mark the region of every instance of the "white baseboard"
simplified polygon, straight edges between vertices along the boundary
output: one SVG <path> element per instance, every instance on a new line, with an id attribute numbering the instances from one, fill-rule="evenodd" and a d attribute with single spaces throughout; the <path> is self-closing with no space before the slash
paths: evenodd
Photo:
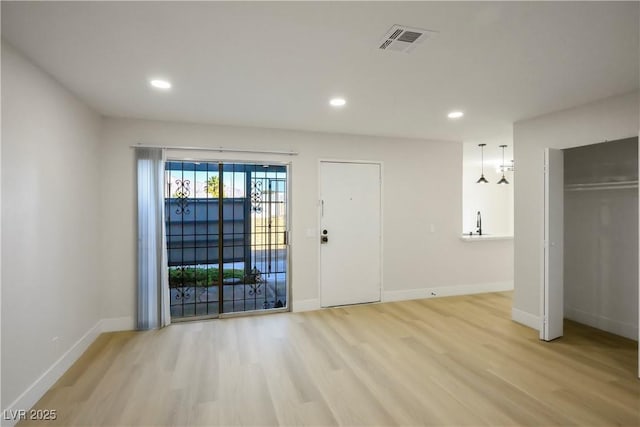
<path id="1" fill-rule="evenodd" d="M 319 299 L 308 299 L 306 300 L 301 300 L 293 301 L 292 310 L 294 312 L 300 312 L 317 310 L 321 308 Z"/>
<path id="2" fill-rule="evenodd" d="M 512 320 L 523 325 L 539 331 L 540 329 L 540 317 L 524 311 L 512 307 Z"/>
<path id="3" fill-rule="evenodd" d="M 42 397 L 55 383 L 80 357 L 101 333 L 124 330 L 133 330 L 133 319 L 129 317 L 101 319 L 79 339 L 37 379 L 13 402 L 7 408 L 3 408 L 3 416 L 1 422 L 2 427 L 13 427 L 19 420 L 6 419 L 5 415 L 18 414 L 18 410 L 27 410 L 33 407 Z"/>
<path id="4" fill-rule="evenodd" d="M 506 281 L 504 282 L 495 282 L 474 284 L 412 289 L 393 291 L 383 291 L 381 297 L 381 302 L 387 302 L 440 297 L 468 295 L 483 293 L 508 291 L 513 290 L 513 281 Z M 320 299 L 303 300 L 293 301 L 292 312 L 299 312 L 317 310 L 321 308 Z"/>
<path id="5" fill-rule="evenodd" d="M 412 289 L 393 291 L 384 291 L 382 294 L 382 302 L 387 302 L 408 300 L 417 299 L 432 298 L 454 296 L 468 295 L 482 293 L 509 291 L 513 289 L 513 281 L 507 281 L 503 282 L 496 282 L 462 285 Z"/>
<path id="6" fill-rule="evenodd" d="M 638 327 L 634 324 L 624 323 L 604 316 L 586 312 L 572 307 L 565 307 L 564 312 L 565 318 L 603 330 L 618 335 L 634 340 L 638 340 Z"/>
<path id="7" fill-rule="evenodd" d="M 410 300 L 427 298 L 429 295 L 429 290 L 426 288 L 417 288 L 419 289 L 414 289 L 394 291 L 382 291 L 382 297 L 381 302 L 388 302 Z"/>

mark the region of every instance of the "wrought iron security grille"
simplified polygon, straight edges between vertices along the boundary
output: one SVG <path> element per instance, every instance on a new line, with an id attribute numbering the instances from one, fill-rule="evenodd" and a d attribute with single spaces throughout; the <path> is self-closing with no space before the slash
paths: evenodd
<path id="1" fill-rule="evenodd" d="M 167 193 L 165 201 L 166 227 L 172 319 L 214 317 L 222 313 L 275 309 L 287 307 L 287 172 L 285 166 L 273 165 L 178 162 L 166 162 Z"/>

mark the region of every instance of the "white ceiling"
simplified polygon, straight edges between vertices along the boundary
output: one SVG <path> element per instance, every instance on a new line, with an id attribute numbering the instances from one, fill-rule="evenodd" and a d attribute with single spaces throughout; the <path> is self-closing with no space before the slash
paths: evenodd
<path id="1" fill-rule="evenodd" d="M 104 115 L 363 134 L 474 141 L 511 139 L 512 122 L 639 88 L 639 2 L 252 2 L 2 2 L 2 37 Z M 409 54 L 377 50 L 378 43 L 393 23 L 440 31 Z M 147 80 L 152 77 L 167 77 L 175 86 L 166 94 L 148 87 Z M 328 107 L 329 97 L 342 94 L 349 103 L 341 111 Z M 446 118 L 447 111 L 461 108 L 467 115 L 457 122 Z"/>

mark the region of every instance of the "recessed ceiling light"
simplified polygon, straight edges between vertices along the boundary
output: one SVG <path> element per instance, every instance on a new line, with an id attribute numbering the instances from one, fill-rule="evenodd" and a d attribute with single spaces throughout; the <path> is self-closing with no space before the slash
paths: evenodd
<path id="1" fill-rule="evenodd" d="M 343 98 L 332 98 L 329 102 L 331 106 L 338 107 L 344 106 L 346 104 L 346 100 Z"/>
<path id="2" fill-rule="evenodd" d="M 150 81 L 150 83 L 153 87 L 161 89 L 169 89 L 172 87 L 171 83 L 165 80 L 155 79 Z"/>
<path id="3" fill-rule="evenodd" d="M 448 118 L 455 119 L 460 118 L 464 116 L 464 113 L 460 111 L 453 111 L 448 114 Z"/>

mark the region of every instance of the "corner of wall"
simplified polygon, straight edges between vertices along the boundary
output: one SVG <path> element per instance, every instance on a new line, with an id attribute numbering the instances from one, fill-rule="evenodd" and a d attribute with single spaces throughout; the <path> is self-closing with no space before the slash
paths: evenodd
<path id="1" fill-rule="evenodd" d="M 22 410 L 27 410 L 33 407 L 44 395 L 62 376 L 84 353 L 100 334 L 107 332 L 133 330 L 133 319 L 130 317 L 120 317 L 122 318 L 102 319 L 99 321 L 84 334 L 78 341 L 47 369 L 25 390 L 21 393 L 15 401 L 3 409 L 2 426 L 14 426 L 19 420 L 6 419 L 6 414 L 18 414 Z"/>
<path id="2" fill-rule="evenodd" d="M 308 299 L 306 300 L 294 300 L 292 306 L 292 312 L 300 312 L 317 310 L 321 308 L 320 301 L 319 299 Z"/>

